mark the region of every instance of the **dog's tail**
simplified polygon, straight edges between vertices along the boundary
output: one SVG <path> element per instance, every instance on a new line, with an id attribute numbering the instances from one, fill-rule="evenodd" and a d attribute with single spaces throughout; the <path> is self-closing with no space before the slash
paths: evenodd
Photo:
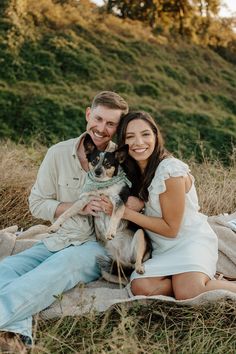
<path id="1" fill-rule="evenodd" d="M 118 283 L 118 284 L 127 285 L 129 280 L 129 277 L 132 271 L 131 269 L 129 270 L 127 275 L 127 269 L 125 269 L 110 257 L 108 256 L 97 256 L 97 262 L 101 270 L 102 277 L 109 282 Z"/>

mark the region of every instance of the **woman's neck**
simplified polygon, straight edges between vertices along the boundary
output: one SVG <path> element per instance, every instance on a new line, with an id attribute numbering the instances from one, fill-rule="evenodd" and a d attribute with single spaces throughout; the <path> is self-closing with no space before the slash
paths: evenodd
<path id="1" fill-rule="evenodd" d="M 146 167 L 147 165 L 147 161 L 140 161 L 138 162 L 137 162 L 143 176 Z"/>

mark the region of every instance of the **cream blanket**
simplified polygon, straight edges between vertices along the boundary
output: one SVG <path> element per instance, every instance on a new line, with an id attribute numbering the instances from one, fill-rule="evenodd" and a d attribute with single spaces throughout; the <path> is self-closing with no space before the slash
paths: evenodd
<path id="1" fill-rule="evenodd" d="M 101 312 L 106 310 L 114 304 L 124 303 L 128 306 L 132 306 L 133 301 L 146 304 L 151 301 L 166 302 L 175 302 L 184 305 L 199 306 L 210 302 L 214 302 L 223 299 L 230 299 L 236 302 L 236 294 L 223 290 L 215 290 L 204 293 L 192 299 L 184 300 L 175 300 L 174 298 L 165 296 L 132 296 L 129 287 L 121 288 L 115 284 L 110 284 L 102 280 L 98 280 L 87 285 L 79 285 L 63 294 L 61 299 L 56 301 L 48 308 L 41 312 L 40 317 L 46 319 L 62 316 L 73 316 L 85 314 L 93 310 Z M 217 265 L 217 271 L 229 277 L 236 277 L 236 228 L 227 222 L 236 218 L 236 212 L 230 215 L 222 215 L 209 217 L 208 222 L 217 235 L 219 240 L 219 257 Z M 28 239 L 27 232 L 21 235 L 20 238 L 15 236 L 16 227 L 0 232 L 0 259 L 10 254 L 16 253 L 30 246 L 39 239 L 46 235 L 37 236 L 37 228 L 34 230 L 36 234 L 32 239 Z"/>

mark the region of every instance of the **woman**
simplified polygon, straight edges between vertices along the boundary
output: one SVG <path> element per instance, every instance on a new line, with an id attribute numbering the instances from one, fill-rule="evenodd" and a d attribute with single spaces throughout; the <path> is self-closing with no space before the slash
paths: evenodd
<path id="1" fill-rule="evenodd" d="M 145 262 L 145 273 L 141 275 L 134 272 L 131 277 L 131 289 L 134 295 L 164 295 L 173 296 L 177 299 L 189 299 L 209 290 L 224 289 L 236 292 L 236 285 L 227 281 L 214 279 L 218 252 L 217 237 L 207 222 L 207 217 L 199 212 L 198 200 L 194 184 L 194 180 L 187 165 L 174 157 L 165 150 L 160 132 L 155 122 L 149 114 L 144 112 L 130 112 L 123 118 L 118 128 L 118 145 L 128 144 L 132 170 L 135 163 L 141 175 L 142 181 L 138 196 L 145 201 L 145 213 L 141 214 L 126 207 L 124 213 L 123 218 L 135 223 L 145 229 L 151 240 L 153 249 L 152 258 Z M 140 184 L 140 180 L 135 180 L 131 182 Z"/>

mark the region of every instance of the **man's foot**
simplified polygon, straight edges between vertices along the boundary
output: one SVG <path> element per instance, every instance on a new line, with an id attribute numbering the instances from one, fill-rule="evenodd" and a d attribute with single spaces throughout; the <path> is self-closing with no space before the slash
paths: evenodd
<path id="1" fill-rule="evenodd" d="M 18 354 L 22 354 L 27 353 L 26 348 L 23 342 L 20 337 L 20 335 L 15 333 L 9 332 L 0 332 L 0 351 L 1 353 Z"/>

